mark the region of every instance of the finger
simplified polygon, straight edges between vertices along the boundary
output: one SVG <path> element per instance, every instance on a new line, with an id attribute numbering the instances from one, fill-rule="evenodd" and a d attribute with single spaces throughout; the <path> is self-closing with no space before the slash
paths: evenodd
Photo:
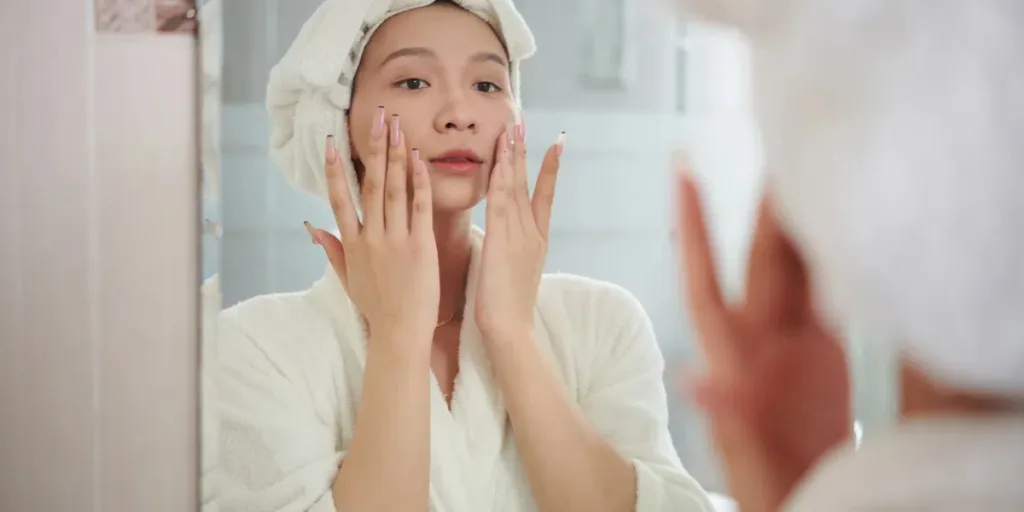
<path id="1" fill-rule="evenodd" d="M 703 311 L 705 309 L 717 315 L 724 314 L 725 307 L 720 290 L 713 256 L 708 237 L 699 190 L 688 172 L 678 174 L 678 216 L 677 220 L 684 263 L 684 268 L 687 284 L 687 295 L 692 305 Z"/>
<path id="2" fill-rule="evenodd" d="M 698 331 L 701 348 L 710 362 L 728 360 L 736 354 L 731 353 L 727 311 L 721 293 L 702 209 L 702 205 L 696 183 L 689 176 L 689 169 L 685 168 L 678 176 L 677 220 L 685 280 L 685 287 L 692 319 Z"/>
<path id="3" fill-rule="evenodd" d="M 331 265 L 346 291 L 348 290 L 348 285 L 347 268 L 343 244 L 332 234 L 324 230 L 314 228 L 309 222 L 303 222 L 312 239 L 313 243 L 322 247 Z"/>
<path id="4" fill-rule="evenodd" d="M 415 149 L 412 152 L 412 177 L 413 195 L 411 211 L 410 230 L 413 234 L 426 235 L 431 235 L 433 231 L 432 206 L 432 195 L 430 179 L 425 162 L 420 158 L 419 151 Z"/>
<path id="5" fill-rule="evenodd" d="M 561 155 L 564 149 L 565 133 L 561 132 L 555 144 L 550 147 L 545 155 L 535 186 L 531 203 L 534 218 L 540 234 L 544 239 L 548 238 L 550 222 Z"/>
<path id="6" fill-rule="evenodd" d="M 770 197 L 766 194 L 762 199 L 754 234 L 747 272 L 745 313 L 747 320 L 760 328 L 784 327 L 799 324 L 811 311 L 809 281 L 805 265 L 790 239 L 783 231 L 775 217 L 776 213 L 772 207 Z"/>
<path id="7" fill-rule="evenodd" d="M 535 222 L 532 218 L 532 212 L 530 208 L 530 195 L 527 174 L 527 167 L 525 123 L 521 120 L 512 126 L 512 143 L 510 155 L 513 185 L 513 195 L 522 225 L 529 225 Z"/>
<path id="8" fill-rule="evenodd" d="M 487 197 L 486 218 L 486 228 L 488 236 L 506 236 L 508 231 L 508 218 L 511 216 L 509 210 L 513 208 L 510 188 L 510 184 L 506 170 L 508 167 L 507 138 L 503 136 L 499 138 L 498 147 L 496 151 L 496 164 L 491 174 Z"/>
<path id="9" fill-rule="evenodd" d="M 408 156 L 403 133 L 400 128 L 400 118 L 396 115 L 392 115 L 390 124 L 389 137 L 389 143 L 385 184 L 385 231 L 395 236 L 403 236 L 408 234 L 407 192 Z"/>
<path id="10" fill-rule="evenodd" d="M 501 179 L 492 182 L 501 186 L 496 192 L 503 196 L 499 204 L 502 209 L 499 213 L 507 233 L 517 230 L 521 231 L 522 227 L 521 216 L 516 196 L 521 192 L 516 189 L 518 184 L 515 180 L 513 167 L 515 160 L 515 144 L 517 125 L 509 123 L 496 144 L 495 155 L 495 166 L 493 174 Z"/>
<path id="11" fill-rule="evenodd" d="M 351 196 L 348 179 L 344 170 L 339 154 L 335 145 L 333 136 L 328 135 L 326 142 L 325 169 L 327 180 L 329 201 L 337 224 L 343 237 L 355 237 L 359 232 L 359 221 Z"/>
<path id="12" fill-rule="evenodd" d="M 504 185 L 507 207 L 507 214 L 503 217 L 506 224 L 507 233 L 521 233 L 526 222 L 531 222 L 524 215 L 522 196 L 522 190 L 518 181 L 515 167 L 516 157 L 516 134 L 518 129 L 513 125 L 510 129 L 508 138 L 499 147 L 501 151 L 499 171 Z"/>
<path id="13" fill-rule="evenodd" d="M 383 206 L 388 152 L 388 139 L 386 125 L 384 117 L 385 113 L 384 107 L 378 107 L 371 130 L 368 148 L 368 154 L 361 158 L 365 169 L 361 187 L 361 192 L 363 207 L 364 229 L 370 232 L 382 232 L 384 228 L 384 215 Z"/>

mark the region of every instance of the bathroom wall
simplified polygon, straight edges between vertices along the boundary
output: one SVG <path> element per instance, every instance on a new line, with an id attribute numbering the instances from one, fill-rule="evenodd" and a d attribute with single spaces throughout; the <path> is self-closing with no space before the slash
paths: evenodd
<path id="1" fill-rule="evenodd" d="M 119 2 L 120 6 L 141 7 L 120 12 L 113 3 L 54 0 L 46 2 L 3 2 L 0 6 L 0 68 L 13 71 L 0 80 L 0 111 L 4 112 L 0 151 L 0 412 L 0 509 L 15 511 L 193 511 L 198 500 L 197 455 L 197 294 L 198 288 L 195 42 L 190 32 L 159 32 L 158 25 L 186 12 L 177 1 L 169 11 L 144 2 Z"/>

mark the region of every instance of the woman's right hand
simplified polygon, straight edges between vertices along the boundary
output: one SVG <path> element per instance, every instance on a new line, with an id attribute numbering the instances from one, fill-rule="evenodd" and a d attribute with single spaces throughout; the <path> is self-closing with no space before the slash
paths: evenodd
<path id="1" fill-rule="evenodd" d="M 381 107 L 370 136 L 370 151 L 361 159 L 366 169 L 361 188 L 363 219 L 361 224 L 352 202 L 345 170 L 331 136 L 327 139 L 326 166 L 330 202 L 344 244 L 327 231 L 307 227 L 316 243 L 324 248 L 328 258 L 354 303 L 367 322 L 374 343 L 386 342 L 407 343 L 415 341 L 429 347 L 436 324 L 439 296 L 439 275 L 437 251 L 433 230 L 430 180 L 425 166 L 415 149 L 409 150 L 396 115 L 386 125 Z M 412 195 L 408 194 L 410 178 Z"/>

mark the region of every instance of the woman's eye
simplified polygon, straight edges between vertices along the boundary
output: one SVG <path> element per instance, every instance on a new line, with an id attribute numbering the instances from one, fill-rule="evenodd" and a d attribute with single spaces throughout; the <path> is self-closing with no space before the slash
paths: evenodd
<path id="1" fill-rule="evenodd" d="M 485 93 L 492 93 L 501 92 L 501 87 L 494 83 L 485 81 L 474 84 L 474 87 L 477 91 Z"/>
<path id="2" fill-rule="evenodd" d="M 416 90 L 425 88 L 430 85 L 424 80 L 416 78 L 411 79 L 407 79 L 396 83 L 398 87 L 412 90 Z"/>

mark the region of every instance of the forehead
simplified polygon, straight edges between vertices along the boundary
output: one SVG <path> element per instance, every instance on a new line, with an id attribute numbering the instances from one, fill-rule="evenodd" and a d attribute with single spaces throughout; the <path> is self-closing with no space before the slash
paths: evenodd
<path id="1" fill-rule="evenodd" d="M 442 56 L 471 55 L 481 51 L 489 51 L 505 56 L 504 45 L 494 29 L 483 19 L 459 7 L 446 4 L 434 4 L 428 6 L 409 10 L 390 17 L 374 32 L 365 49 L 361 64 L 375 64 L 397 50 L 408 47 L 416 47 L 427 48 Z"/>

